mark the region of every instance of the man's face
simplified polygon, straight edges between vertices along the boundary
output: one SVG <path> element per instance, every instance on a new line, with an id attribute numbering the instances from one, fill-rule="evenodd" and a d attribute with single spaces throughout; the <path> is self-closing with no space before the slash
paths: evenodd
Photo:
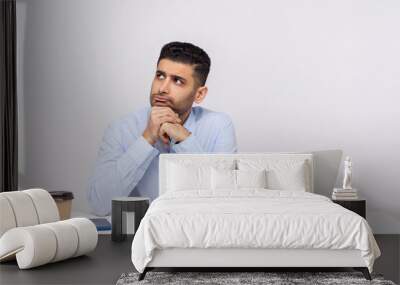
<path id="1" fill-rule="evenodd" d="M 195 88 L 196 84 L 193 75 L 193 67 L 188 64 L 180 63 L 167 59 L 163 59 L 159 61 L 151 89 L 150 101 L 151 106 L 157 106 L 170 107 L 175 112 L 182 115 L 192 107 L 194 101 L 197 87 Z"/>

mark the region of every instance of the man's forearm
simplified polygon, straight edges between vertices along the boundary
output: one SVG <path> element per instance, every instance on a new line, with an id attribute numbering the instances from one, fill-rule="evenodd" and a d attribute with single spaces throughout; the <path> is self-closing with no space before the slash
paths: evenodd
<path id="1" fill-rule="evenodd" d="M 96 168 L 95 173 L 90 184 L 89 199 L 90 203 L 96 214 L 107 215 L 111 210 L 111 199 L 118 196 L 128 196 L 141 179 L 152 161 L 158 154 L 158 150 L 148 144 L 143 137 L 139 137 L 117 160 L 110 160 L 101 162 Z"/>
<path id="2" fill-rule="evenodd" d="M 232 121 L 228 121 L 220 130 L 214 144 L 206 146 L 201 145 L 200 140 L 192 133 L 185 139 L 178 143 L 172 143 L 171 147 L 174 152 L 179 153 L 237 153 L 237 148 L 236 137 L 234 127 Z"/>
<path id="3" fill-rule="evenodd" d="M 205 153 L 206 151 L 201 145 L 195 135 L 192 133 L 184 140 L 177 143 L 173 142 L 171 147 L 175 153 Z"/>

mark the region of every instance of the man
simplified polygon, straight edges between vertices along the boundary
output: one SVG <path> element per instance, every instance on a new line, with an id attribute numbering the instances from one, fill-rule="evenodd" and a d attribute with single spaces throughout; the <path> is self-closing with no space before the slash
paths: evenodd
<path id="1" fill-rule="evenodd" d="M 235 132 L 231 119 L 225 114 L 209 110 L 198 106 L 193 108 L 193 103 L 201 103 L 206 96 L 208 90 L 205 85 L 210 67 L 210 58 L 202 49 L 190 43 L 173 42 L 165 45 L 162 49 L 158 60 L 156 73 L 151 87 L 150 98 L 150 107 L 146 107 L 115 122 L 108 127 L 105 133 L 99 150 L 96 167 L 90 182 L 88 197 L 90 203 L 95 213 L 99 215 L 108 215 L 111 210 L 111 201 L 113 197 L 126 196 L 146 196 L 152 200 L 158 196 L 158 157 L 160 153 L 203 153 L 218 152 L 233 153 L 237 151 Z"/>

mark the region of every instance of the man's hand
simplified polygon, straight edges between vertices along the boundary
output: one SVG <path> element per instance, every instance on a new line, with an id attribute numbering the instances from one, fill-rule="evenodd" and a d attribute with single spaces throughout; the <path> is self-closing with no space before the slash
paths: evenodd
<path id="1" fill-rule="evenodd" d="M 176 124 L 180 124 L 181 120 L 178 115 L 174 112 L 168 107 L 163 107 L 156 106 L 152 107 L 147 126 L 143 133 L 143 137 L 153 146 L 156 142 L 158 140 L 161 126 L 166 123 Z"/>
<path id="2" fill-rule="evenodd" d="M 186 139 L 191 133 L 184 127 L 180 124 L 176 124 L 167 122 L 163 123 L 159 131 L 159 136 L 165 145 L 169 143 L 169 139 L 171 138 L 175 140 L 175 142 L 180 142 Z"/>

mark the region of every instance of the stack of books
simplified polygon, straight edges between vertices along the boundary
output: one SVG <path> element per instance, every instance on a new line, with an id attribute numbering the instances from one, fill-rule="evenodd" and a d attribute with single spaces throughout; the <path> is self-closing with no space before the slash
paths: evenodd
<path id="1" fill-rule="evenodd" d="M 94 223 L 97 229 L 97 232 L 100 234 L 110 234 L 111 232 L 111 224 L 107 219 L 103 218 L 91 218 L 90 220 Z"/>
<path id="2" fill-rule="evenodd" d="M 337 200 L 357 200 L 358 198 L 358 194 L 356 189 L 350 189 L 334 188 L 333 191 L 332 195 L 332 199 Z"/>

